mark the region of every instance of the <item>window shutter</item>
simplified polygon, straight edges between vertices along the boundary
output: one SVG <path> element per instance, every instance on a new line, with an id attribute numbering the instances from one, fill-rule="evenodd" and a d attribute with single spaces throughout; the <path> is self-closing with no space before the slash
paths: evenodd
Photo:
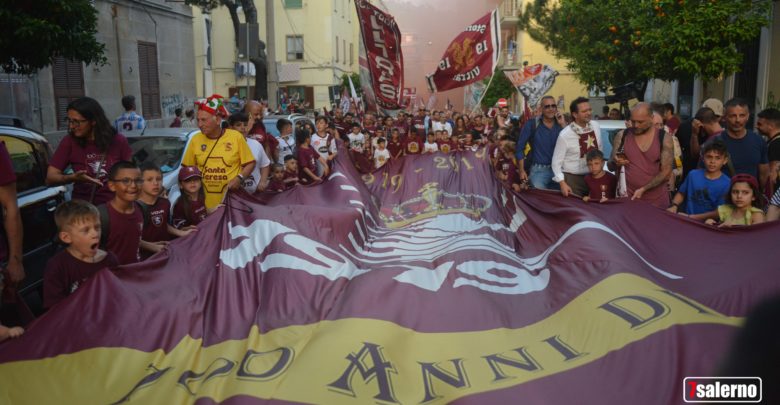
<path id="1" fill-rule="evenodd" d="M 53 62 L 52 67 L 52 78 L 54 94 L 57 125 L 57 130 L 67 130 L 67 125 L 65 122 L 67 115 L 67 105 L 72 101 L 85 95 L 84 89 L 83 66 L 81 62 L 71 61 L 61 57 L 56 57 Z"/>
<path id="2" fill-rule="evenodd" d="M 141 91 L 141 102 L 142 114 L 145 119 L 157 119 L 161 118 L 161 111 L 158 66 L 156 44 L 144 42 L 138 42 L 139 68 L 139 75 Z"/>

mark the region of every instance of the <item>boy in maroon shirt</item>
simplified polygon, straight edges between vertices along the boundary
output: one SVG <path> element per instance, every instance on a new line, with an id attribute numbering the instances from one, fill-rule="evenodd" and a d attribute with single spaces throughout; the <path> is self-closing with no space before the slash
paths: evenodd
<path id="1" fill-rule="evenodd" d="M 278 164 L 273 164 L 269 184 L 267 188 L 268 191 L 276 193 L 285 191 L 286 187 L 284 181 L 284 173 L 285 171 L 283 166 Z"/>
<path id="2" fill-rule="evenodd" d="M 301 184 L 307 185 L 322 181 L 322 178 L 316 175 L 317 171 L 317 161 L 320 160 L 325 166 L 327 163 L 319 154 L 315 149 L 310 146 L 311 140 L 311 134 L 306 130 L 299 130 L 296 134 L 296 139 L 298 143 L 297 154 L 297 159 L 299 163 L 299 180 Z"/>
<path id="3" fill-rule="evenodd" d="M 287 190 L 296 186 L 299 181 L 299 171 L 298 167 L 297 160 L 293 155 L 287 155 L 284 160 L 284 172 L 283 181 Z"/>
<path id="4" fill-rule="evenodd" d="M 141 209 L 144 219 L 141 247 L 143 260 L 164 249 L 172 238 L 185 236 L 195 231 L 194 229 L 184 230 L 177 229 L 170 224 L 171 204 L 169 200 L 160 196 L 163 190 L 162 185 L 162 171 L 152 162 L 146 162 L 141 169 L 141 175 L 144 181 L 140 191 L 140 195 L 136 203 Z"/>
<path id="5" fill-rule="evenodd" d="M 604 155 L 599 149 L 590 150 L 586 155 L 586 160 L 590 173 L 584 177 L 589 190 L 589 195 L 583 197 L 583 201 L 587 202 L 592 200 L 602 202 L 615 198 L 617 185 L 617 177 L 611 173 L 604 171 Z"/>
<path id="6" fill-rule="evenodd" d="M 524 188 L 524 184 L 520 178 L 515 155 L 515 142 L 508 141 L 510 142 L 505 143 L 501 151 L 502 153 L 496 164 L 496 169 L 498 177 L 502 182 L 502 183 L 516 192 L 520 192 Z"/>
<path id="7" fill-rule="evenodd" d="M 67 244 L 67 248 L 49 259 L 45 269 L 43 283 L 43 306 L 48 309 L 71 294 L 90 277 L 101 269 L 120 265 L 117 257 L 112 253 L 99 249 L 101 229 L 99 213 L 96 207 L 82 200 L 71 200 L 60 205 L 55 212 L 55 222 L 58 228 L 58 235 L 61 241 Z"/>
<path id="8" fill-rule="evenodd" d="M 413 133 L 407 136 L 404 147 L 404 151 L 405 155 L 416 155 L 422 153 L 423 147 L 423 143 L 422 138 Z"/>
<path id="9" fill-rule="evenodd" d="M 391 156 L 391 159 L 395 159 L 399 158 L 403 155 L 404 145 L 400 137 L 398 129 L 394 128 L 391 132 L 391 139 L 387 143 L 386 147 L 389 152 Z"/>
<path id="10" fill-rule="evenodd" d="M 108 231 L 105 240 L 105 248 L 116 255 L 120 264 L 128 264 L 140 262 L 140 247 L 143 228 L 143 214 L 135 202 L 139 196 L 140 188 L 143 183 L 140 171 L 132 162 L 121 161 L 113 165 L 109 171 L 108 182 L 109 189 L 114 193 L 114 198 L 104 205 L 107 212 L 108 224 L 102 227 Z"/>

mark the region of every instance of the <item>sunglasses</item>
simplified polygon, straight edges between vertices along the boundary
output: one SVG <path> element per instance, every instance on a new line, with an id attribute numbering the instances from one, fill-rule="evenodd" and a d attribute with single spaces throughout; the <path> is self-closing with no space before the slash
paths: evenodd
<path id="1" fill-rule="evenodd" d="M 544 105 L 543 108 L 546 109 L 553 109 L 557 108 L 557 105 L 555 104 L 551 104 L 547 105 Z"/>

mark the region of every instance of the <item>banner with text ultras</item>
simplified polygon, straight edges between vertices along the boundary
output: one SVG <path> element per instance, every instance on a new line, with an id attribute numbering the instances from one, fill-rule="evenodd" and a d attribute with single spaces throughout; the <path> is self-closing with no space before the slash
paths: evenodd
<path id="1" fill-rule="evenodd" d="M 451 42 L 440 61 L 436 71 L 426 77 L 429 89 L 433 92 L 442 91 L 462 87 L 483 79 L 491 75 L 495 69 L 501 50 L 500 26 L 498 16 L 498 10 L 495 9 L 468 26 Z"/>
<path id="2" fill-rule="evenodd" d="M 0 404 L 256 404 L 260 403 L 381 404 L 457 403 L 476 404 L 667 404 L 680 402 L 685 376 L 712 375 L 748 310 L 761 299 L 780 290 L 778 223 L 726 231 L 709 227 L 634 200 L 592 204 L 537 190 L 515 195 L 495 180 L 486 151 L 406 156 L 368 174 L 357 173 L 342 144 L 329 180 L 315 186 L 300 186 L 279 194 L 227 194 L 226 205 L 205 219 L 193 235 L 171 242 L 167 250 L 142 263 L 100 272 L 31 325 L 23 336 L 0 344 Z"/>
<path id="3" fill-rule="evenodd" d="M 360 77 L 367 111 L 393 114 L 398 110 L 402 109 L 403 71 L 403 59 L 401 45 L 401 35 L 397 24 L 393 17 L 374 6 L 366 0 L 355 0 L 361 35 L 359 54 Z"/>

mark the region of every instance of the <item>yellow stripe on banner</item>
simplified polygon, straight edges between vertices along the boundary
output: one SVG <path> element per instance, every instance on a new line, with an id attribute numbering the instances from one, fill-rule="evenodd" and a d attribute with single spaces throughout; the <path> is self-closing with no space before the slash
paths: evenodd
<path id="1" fill-rule="evenodd" d="M 0 403 L 19 404 L 107 404 L 123 402 L 149 404 L 188 404 L 203 396 L 219 401 L 238 395 L 313 403 L 419 403 L 450 401 L 466 395 L 510 387 L 587 364 L 629 344 L 676 325 L 699 324 L 741 325 L 743 318 L 725 316 L 636 275 L 618 274 L 607 278 L 577 297 L 553 315 L 534 324 L 521 328 L 452 333 L 422 333 L 385 321 L 370 319 L 344 319 L 278 329 L 261 335 L 254 326 L 246 339 L 222 342 L 204 349 L 201 340 L 186 337 L 168 354 L 158 351 L 149 353 L 125 348 L 97 348 L 41 360 L 0 364 Z"/>

